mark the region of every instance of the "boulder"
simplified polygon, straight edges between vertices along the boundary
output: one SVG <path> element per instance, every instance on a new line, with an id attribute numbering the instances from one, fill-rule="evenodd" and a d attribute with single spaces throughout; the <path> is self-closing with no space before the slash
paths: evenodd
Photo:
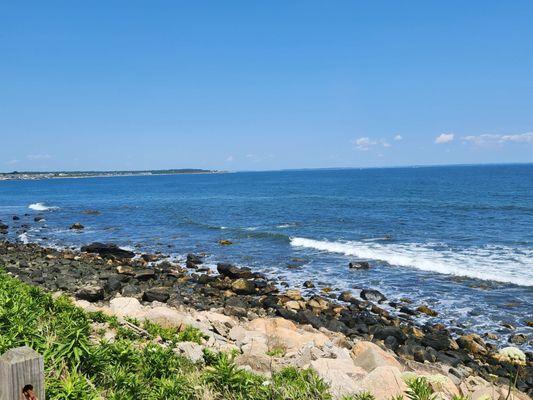
<path id="1" fill-rule="evenodd" d="M 299 301 L 302 300 L 302 296 L 300 290 L 290 289 L 283 294 L 290 299 L 295 301 Z"/>
<path id="2" fill-rule="evenodd" d="M 254 275 L 249 268 L 240 268 L 228 263 L 217 263 L 217 270 L 220 275 L 226 276 L 232 279 L 237 279 L 241 278 L 246 279 L 252 278 Z"/>
<path id="3" fill-rule="evenodd" d="M 386 366 L 390 366 L 398 369 L 399 370 L 403 369 L 402 365 L 398 361 L 392 354 L 387 352 L 371 342 L 364 341 L 360 341 L 353 346 L 351 353 L 355 365 L 362 368 L 367 371 L 370 372 L 379 367 Z"/>
<path id="4" fill-rule="evenodd" d="M 315 286 L 313 282 L 309 280 L 308 280 L 304 282 L 303 285 L 304 288 L 314 288 Z"/>
<path id="5" fill-rule="evenodd" d="M 113 244 L 107 244 L 95 242 L 94 243 L 81 247 L 82 252 L 92 253 L 96 253 L 105 258 L 110 258 L 125 259 L 132 258 L 136 255 L 131 251 L 122 249 L 117 246 Z"/>
<path id="6" fill-rule="evenodd" d="M 437 316 L 438 314 L 437 312 L 431 309 L 427 306 L 426 305 L 422 305 L 417 308 L 417 311 L 433 317 Z"/>
<path id="7" fill-rule="evenodd" d="M 203 346 L 193 342 L 179 342 L 176 346 L 176 351 L 183 356 L 195 363 L 203 361 Z"/>
<path id="8" fill-rule="evenodd" d="M 363 289 L 360 294 L 361 298 L 366 299 L 364 300 L 372 301 L 380 303 L 386 300 L 386 297 L 380 292 L 376 290 L 370 289 Z"/>
<path id="9" fill-rule="evenodd" d="M 144 319 L 148 320 L 161 326 L 165 328 L 180 328 L 184 326 L 193 322 L 190 317 L 186 315 L 181 313 L 175 309 L 173 309 L 166 307 L 161 306 L 147 309 L 144 315 Z"/>
<path id="10" fill-rule="evenodd" d="M 366 371 L 354 365 L 352 361 L 348 359 L 320 358 L 311 362 L 310 366 L 317 374 L 321 378 L 330 386 L 330 390 L 335 398 L 339 398 L 350 395 L 360 390 L 358 383 L 366 374 Z"/>
<path id="11" fill-rule="evenodd" d="M 104 285 L 104 289 L 109 293 L 117 292 L 121 290 L 122 288 L 122 277 L 114 275 L 109 277 Z"/>
<path id="12" fill-rule="evenodd" d="M 144 270 L 137 271 L 134 276 L 135 278 L 136 279 L 140 281 L 146 281 L 151 279 L 155 279 L 156 275 L 154 270 L 150 269 L 142 269 Z"/>
<path id="13" fill-rule="evenodd" d="M 104 299 L 104 289 L 99 286 L 86 286 L 81 288 L 77 291 L 75 295 L 77 299 L 84 300 L 91 302 L 95 302 L 100 301 Z"/>
<path id="14" fill-rule="evenodd" d="M 231 286 L 232 291 L 233 291 L 238 294 L 246 295 L 255 293 L 255 286 L 253 282 L 246 279 L 240 278 L 233 282 Z"/>
<path id="15" fill-rule="evenodd" d="M 224 246 L 227 245 L 231 245 L 232 243 L 232 241 L 225 239 L 220 239 L 218 242 L 219 244 Z"/>
<path id="16" fill-rule="evenodd" d="M 139 318 L 144 314 L 143 307 L 140 303 L 136 298 L 128 297 L 118 297 L 111 300 L 109 305 L 111 313 L 119 317 L 126 317 Z"/>
<path id="17" fill-rule="evenodd" d="M 379 366 L 370 372 L 367 376 L 363 378 L 360 384 L 362 391 L 366 391 L 372 393 L 376 400 L 389 400 L 396 396 L 403 395 L 407 387 L 407 386 L 403 380 L 399 369 L 393 366 Z"/>
<path id="18" fill-rule="evenodd" d="M 461 335 L 456 341 L 460 348 L 464 349 L 473 354 L 484 355 L 488 353 L 484 342 L 479 335 L 475 334 L 470 334 L 466 335 Z"/>
<path id="19" fill-rule="evenodd" d="M 69 228 L 69 229 L 74 230 L 83 230 L 84 228 L 84 226 L 80 223 L 76 223 L 72 224 Z"/>
<path id="20" fill-rule="evenodd" d="M 170 297 L 169 289 L 165 287 L 155 287 L 144 291 L 142 298 L 143 301 L 151 302 L 156 301 L 163 303 L 166 303 Z"/>
<path id="21" fill-rule="evenodd" d="M 368 262 L 364 261 L 358 261 L 356 262 L 350 262 L 349 264 L 349 268 L 351 269 L 355 269 L 359 270 L 364 269 L 368 269 L 370 268 L 370 264 Z"/>
<path id="22" fill-rule="evenodd" d="M 193 268 L 191 269 L 197 268 L 197 266 L 203 263 L 203 261 L 201 257 L 191 253 L 189 253 L 188 255 L 187 253 L 186 264 L 187 268 Z"/>

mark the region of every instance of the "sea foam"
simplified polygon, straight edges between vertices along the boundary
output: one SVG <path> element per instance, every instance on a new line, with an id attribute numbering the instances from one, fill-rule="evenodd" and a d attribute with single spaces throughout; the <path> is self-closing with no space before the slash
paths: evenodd
<path id="1" fill-rule="evenodd" d="M 439 245 L 439 251 L 428 244 L 384 244 L 373 242 L 347 241 L 342 242 L 317 240 L 305 238 L 295 237 L 291 239 L 291 246 L 306 248 L 360 258 L 383 261 L 391 265 L 407 267 L 444 274 L 467 277 L 526 286 L 533 286 L 533 251 L 529 249 L 516 249 L 504 246 L 488 246 L 453 250 Z"/>
<path id="2" fill-rule="evenodd" d="M 59 209 L 59 207 L 53 206 L 48 206 L 43 203 L 37 202 L 39 203 L 34 203 L 29 205 L 28 208 L 33 210 L 36 211 L 48 211 L 55 210 Z"/>

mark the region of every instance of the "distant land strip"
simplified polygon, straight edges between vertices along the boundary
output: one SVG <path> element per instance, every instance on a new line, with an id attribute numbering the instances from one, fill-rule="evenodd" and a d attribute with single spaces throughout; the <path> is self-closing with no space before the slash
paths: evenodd
<path id="1" fill-rule="evenodd" d="M 25 171 L 23 172 L 16 171 L 5 173 L 0 173 L 0 180 L 31 180 L 46 179 L 69 178 L 80 178 L 103 177 L 132 176 L 168 175 L 181 174 L 207 174 L 224 173 L 227 171 L 186 168 L 186 169 L 145 170 L 133 171 L 62 171 L 40 172 Z"/>

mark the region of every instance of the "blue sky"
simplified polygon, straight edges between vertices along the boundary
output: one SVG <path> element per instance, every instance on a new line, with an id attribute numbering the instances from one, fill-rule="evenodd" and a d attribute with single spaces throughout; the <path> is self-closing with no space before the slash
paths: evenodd
<path id="1" fill-rule="evenodd" d="M 0 3 L 0 171 L 22 170 L 145 169 L 191 167 L 242 170 L 324 167 L 351 167 L 469 163 L 533 162 L 533 1 L 333 1 L 125 1 L 5 1 Z"/>

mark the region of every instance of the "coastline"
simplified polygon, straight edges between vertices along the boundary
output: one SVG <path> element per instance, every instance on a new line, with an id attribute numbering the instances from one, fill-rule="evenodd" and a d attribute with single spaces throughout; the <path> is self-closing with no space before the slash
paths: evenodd
<path id="1" fill-rule="evenodd" d="M 201 255 L 189 254 L 183 263 L 170 262 L 161 254 L 137 254 L 114 247 L 96 246 L 85 248 L 86 252 L 70 250 L 47 249 L 34 244 L 19 244 L 0 241 L 0 259 L 9 273 L 30 284 L 40 286 L 51 292 L 61 291 L 73 296 L 89 307 L 103 307 L 115 298 L 134 298 L 148 307 L 152 304 L 194 312 L 216 312 L 247 325 L 257 319 L 281 318 L 299 326 L 307 326 L 315 332 L 327 332 L 350 343 L 350 348 L 358 342 L 373 342 L 393 353 L 404 365 L 414 365 L 419 369 L 425 366 L 434 366 L 446 371 L 448 377 L 458 384 L 472 376 L 479 376 L 487 381 L 496 378 L 503 386 L 509 375 L 509 366 L 497 360 L 498 348 L 474 334 L 455 335 L 446 327 L 439 324 L 419 326 L 414 318 L 393 315 L 379 305 L 383 302 L 378 291 L 367 291 L 362 298 L 356 298 L 348 292 L 342 293 L 338 300 L 330 299 L 325 292 L 306 298 L 295 288 L 280 288 L 265 275 L 227 264 L 217 264 L 218 274 L 211 273 L 209 269 L 204 267 Z M 532 393 L 533 359 L 529 352 L 523 378 L 518 379 L 517 385 L 520 390 Z"/>

